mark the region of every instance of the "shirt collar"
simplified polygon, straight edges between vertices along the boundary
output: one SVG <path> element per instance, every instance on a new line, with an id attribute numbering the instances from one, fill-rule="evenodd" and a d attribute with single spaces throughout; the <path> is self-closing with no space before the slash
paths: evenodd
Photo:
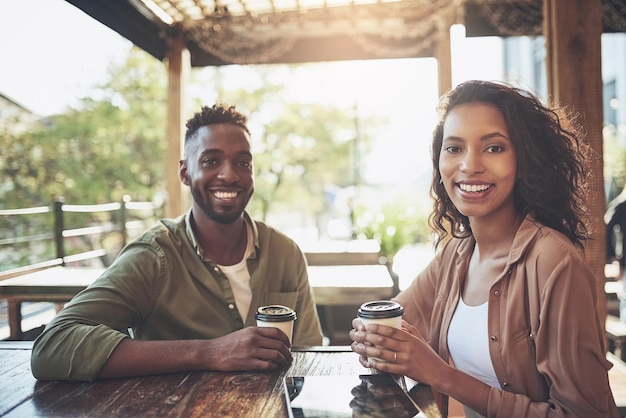
<path id="1" fill-rule="evenodd" d="M 186 234 L 192 245 L 197 255 L 202 259 L 204 259 L 202 255 L 202 250 L 199 246 L 192 227 L 192 209 L 190 208 L 185 215 L 185 228 Z M 260 247 L 259 242 L 258 229 L 256 223 L 252 219 L 247 212 L 244 211 L 243 215 L 245 220 L 247 224 L 251 229 L 254 243 L 254 247 L 251 254 L 250 253 L 249 259 L 254 259 L 257 257 L 257 253 Z"/>
<path id="2" fill-rule="evenodd" d="M 518 229 L 515 235 L 507 264 L 510 265 L 520 260 L 526 250 L 537 234 L 541 233 L 541 229 L 546 227 L 535 220 L 531 215 L 527 215 Z M 457 252 L 459 256 L 457 259 L 460 262 L 466 258 L 470 257 L 473 251 L 475 244 L 475 240 L 473 236 L 471 236 L 463 240 L 457 248 Z"/>

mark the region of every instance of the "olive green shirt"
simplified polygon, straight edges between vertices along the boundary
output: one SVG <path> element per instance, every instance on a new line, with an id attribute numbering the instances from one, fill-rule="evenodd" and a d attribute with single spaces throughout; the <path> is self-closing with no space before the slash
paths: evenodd
<path id="1" fill-rule="evenodd" d="M 60 313 L 49 323 L 34 344 L 31 361 L 33 376 L 43 380 L 94 380 L 119 342 L 128 336 L 124 331 L 130 329 L 134 338 L 144 340 L 209 339 L 226 335 L 247 326 L 254 326 L 256 307 L 278 303 L 292 308 L 297 312 L 293 336 L 293 346 L 322 345 L 322 332 L 308 279 L 305 258 L 295 242 L 276 230 L 245 215 L 253 230 L 254 248 L 247 260 L 252 298 L 248 318 L 240 318 L 229 280 L 215 263 L 200 257 L 190 223 L 191 210 L 186 215 L 173 219 L 162 220 L 125 247 L 111 266 L 89 287 L 74 297 Z"/>

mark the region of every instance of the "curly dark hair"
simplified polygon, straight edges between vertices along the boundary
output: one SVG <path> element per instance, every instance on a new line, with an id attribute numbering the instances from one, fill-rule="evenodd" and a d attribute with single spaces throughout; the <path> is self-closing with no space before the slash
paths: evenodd
<path id="1" fill-rule="evenodd" d="M 201 127 L 214 124 L 222 124 L 222 123 L 234 125 L 244 129 L 249 135 L 250 133 L 247 123 L 247 117 L 238 111 L 237 111 L 235 106 L 219 103 L 210 107 L 204 106 L 187 121 L 186 125 L 187 129 L 185 135 L 185 144 L 194 137 L 196 133 Z"/>
<path id="2" fill-rule="evenodd" d="M 530 214 L 539 222 L 563 233 L 581 250 L 589 236 L 585 203 L 588 192 L 588 165 L 591 149 L 583 140 L 584 135 L 575 115 L 568 115 L 564 108 L 556 107 L 552 109 L 545 106 L 532 93 L 503 83 L 473 80 L 460 84 L 441 99 L 438 109 L 440 118 L 433 134 L 431 154 L 433 166 L 431 193 L 435 200 L 434 209 L 428 222 L 438 235 L 436 246 L 451 232 L 452 236 L 462 238 L 472 235 L 469 219 L 457 210 L 440 181 L 439 161 L 443 138 L 443 125 L 448 115 L 456 106 L 477 102 L 493 104 L 502 112 L 517 158 L 517 174 L 513 193 L 516 210 L 523 216 Z"/>

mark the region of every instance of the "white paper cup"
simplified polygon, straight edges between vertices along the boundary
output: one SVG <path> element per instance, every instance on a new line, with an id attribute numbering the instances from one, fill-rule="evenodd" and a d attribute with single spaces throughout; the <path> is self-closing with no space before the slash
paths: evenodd
<path id="1" fill-rule="evenodd" d="M 358 310 L 357 316 L 364 325 L 373 324 L 379 324 L 388 326 L 399 329 L 401 328 L 402 318 L 404 311 L 402 306 L 396 302 L 387 300 L 381 300 L 377 301 L 372 301 L 362 304 Z M 378 361 L 385 362 L 385 359 L 373 358 Z"/>
<path id="2" fill-rule="evenodd" d="M 292 341 L 293 325 L 297 317 L 295 311 L 288 307 L 280 305 L 269 305 L 267 306 L 259 307 L 255 315 L 256 321 L 258 327 L 273 327 L 281 329 L 288 337 L 291 344 Z"/>

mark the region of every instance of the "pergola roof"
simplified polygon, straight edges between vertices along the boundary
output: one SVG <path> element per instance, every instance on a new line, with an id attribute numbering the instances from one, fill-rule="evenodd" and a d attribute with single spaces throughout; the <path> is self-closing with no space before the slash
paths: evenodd
<path id="1" fill-rule="evenodd" d="M 104 1 L 82 0 L 66 0 L 160 60 L 166 57 L 169 40 L 177 33 L 182 34 L 191 56 L 191 66 L 198 67 L 230 64 L 289 63 L 378 58 L 399 58 L 433 56 L 433 49 L 439 34 L 453 23 L 464 23 L 468 36 L 486 36 L 541 35 L 543 0 L 110 0 Z M 626 32 L 626 3 L 622 0 L 602 0 L 604 32 Z"/>

